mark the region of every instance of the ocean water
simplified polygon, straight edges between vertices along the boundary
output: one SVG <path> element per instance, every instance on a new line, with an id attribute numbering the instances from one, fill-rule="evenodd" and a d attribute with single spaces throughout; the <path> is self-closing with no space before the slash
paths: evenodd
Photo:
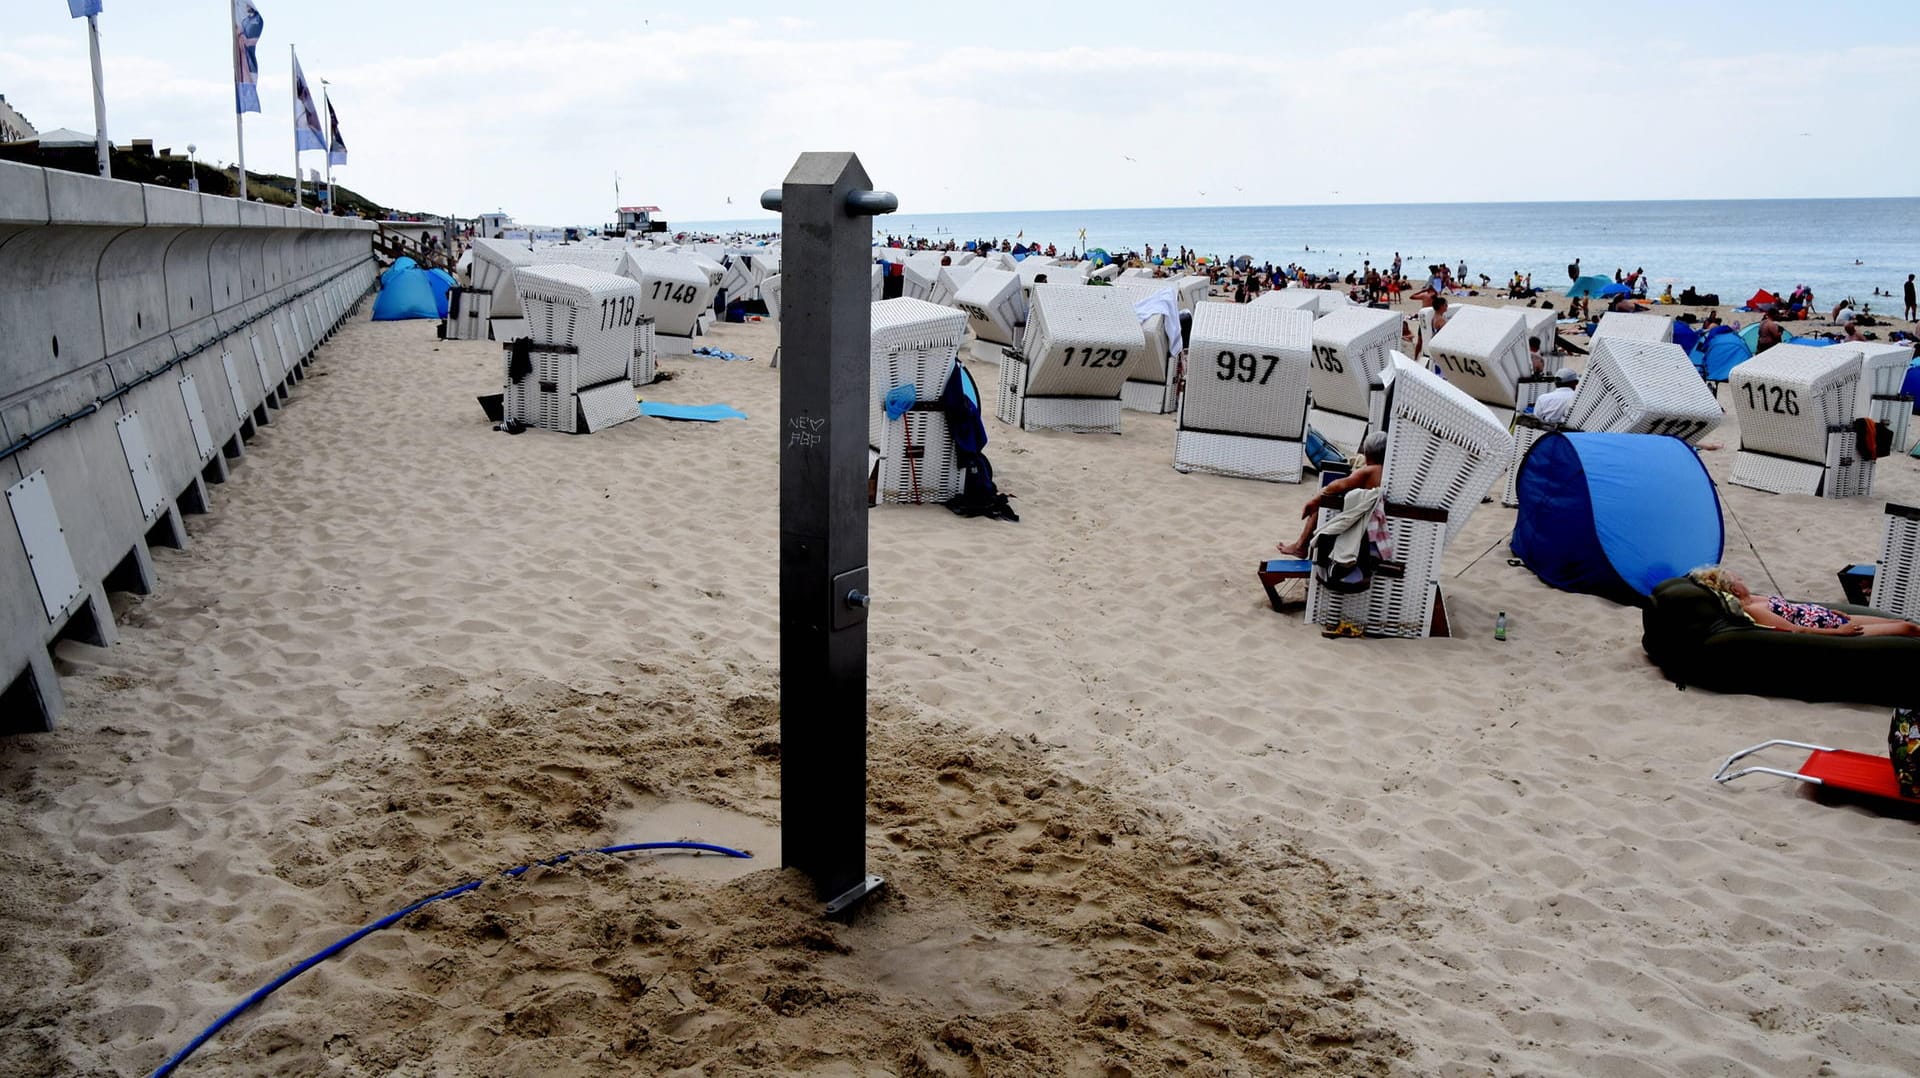
<path id="1" fill-rule="evenodd" d="M 876 220 L 879 233 L 945 239 L 1015 238 L 1073 249 L 1085 228 L 1087 246 L 1113 250 L 1189 246 L 1208 256 L 1250 256 L 1258 262 L 1299 263 L 1313 272 L 1358 270 L 1364 259 L 1387 265 L 1398 251 L 1409 276 L 1418 277 L 1429 263 L 1466 264 L 1472 277 L 1485 272 L 1500 286 L 1514 270 L 1532 274 L 1537 287 L 1565 288 L 1567 264 L 1577 256 L 1586 275 L 1644 268 L 1656 285 L 1671 279 L 1677 293 L 1689 285 L 1736 303 L 1760 288 L 1782 292 L 1807 283 L 1823 308 L 1848 295 L 1897 314 L 1901 284 L 1909 273 L 1920 272 L 1920 198 L 1877 199 L 1665 201 L 1127 209 L 937 214 L 916 214 L 909 208 Z M 673 228 L 766 231 L 773 218 L 727 222 L 674 223 Z M 1892 301 L 1871 297 L 1875 287 L 1895 293 Z"/>

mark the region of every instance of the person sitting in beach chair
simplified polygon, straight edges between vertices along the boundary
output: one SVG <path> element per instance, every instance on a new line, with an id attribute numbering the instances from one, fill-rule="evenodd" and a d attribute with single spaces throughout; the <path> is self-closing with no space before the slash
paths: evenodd
<path id="1" fill-rule="evenodd" d="M 1339 505 L 1347 491 L 1359 489 L 1376 489 L 1380 485 L 1387 444 L 1386 432 L 1374 431 L 1365 438 L 1361 447 L 1362 465 L 1346 477 L 1329 483 L 1304 505 L 1302 515 L 1306 522 L 1297 541 L 1291 544 L 1281 543 L 1276 545 L 1277 550 L 1292 558 L 1305 558 L 1308 546 L 1316 529 L 1317 512 L 1325 504 Z"/>
<path id="2" fill-rule="evenodd" d="M 1920 636 L 1920 624 L 1904 620 L 1845 613 L 1817 604 L 1792 602 L 1779 596 L 1754 595 L 1737 574 L 1720 565 L 1692 570 L 1687 575 L 1690 580 L 1719 594 L 1730 613 L 1741 615 L 1758 626 L 1787 632 L 1836 636 Z"/>

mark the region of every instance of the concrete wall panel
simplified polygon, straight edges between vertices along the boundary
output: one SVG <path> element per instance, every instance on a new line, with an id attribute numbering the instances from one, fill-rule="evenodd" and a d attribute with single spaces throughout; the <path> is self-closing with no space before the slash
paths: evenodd
<path id="1" fill-rule="evenodd" d="M 45 173 L 49 204 L 49 221 L 53 224 L 141 226 L 145 224 L 145 202 L 141 184 L 49 169 Z"/>
<path id="2" fill-rule="evenodd" d="M 96 271 L 105 349 L 108 356 L 168 334 L 171 330 L 165 272 L 166 252 L 185 230 L 174 228 L 142 228 L 123 231 L 101 252 Z"/>
<path id="3" fill-rule="evenodd" d="M 0 161 L 0 223 L 45 224 L 49 222 L 49 209 L 45 173 L 41 168 L 8 161 Z"/>
<path id="4" fill-rule="evenodd" d="M 169 324 L 176 333 L 211 316 L 215 309 L 211 263 L 212 248 L 222 232 L 203 228 L 185 230 L 167 250 L 164 266 Z"/>
<path id="5" fill-rule="evenodd" d="M 98 269 L 101 254 L 124 228 L 40 228 L 15 230 L 0 240 L 0 325 L 7 329 L 0 333 L 0 400 L 106 356 L 102 331 Z"/>

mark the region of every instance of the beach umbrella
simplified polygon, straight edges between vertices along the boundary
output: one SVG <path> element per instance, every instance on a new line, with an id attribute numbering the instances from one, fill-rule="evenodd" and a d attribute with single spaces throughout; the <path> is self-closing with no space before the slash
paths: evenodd
<path id="1" fill-rule="evenodd" d="M 1585 298 L 1603 295 L 1601 289 L 1616 284 L 1610 277 L 1598 275 L 1580 277 L 1570 286 L 1565 294 L 1567 299 Z"/>
<path id="2" fill-rule="evenodd" d="M 1611 282 L 1599 289 L 1597 294 L 1602 298 L 1620 295 L 1626 295 L 1631 293 L 1631 289 L 1623 283 Z"/>

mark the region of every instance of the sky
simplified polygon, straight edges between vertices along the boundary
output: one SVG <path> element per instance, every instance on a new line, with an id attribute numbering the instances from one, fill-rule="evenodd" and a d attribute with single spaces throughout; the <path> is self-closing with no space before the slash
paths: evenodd
<path id="1" fill-rule="evenodd" d="M 245 116 L 248 165 L 283 173 L 292 165 L 290 42 L 310 80 L 327 79 L 351 156 L 338 181 L 387 206 L 465 215 L 502 208 L 524 223 L 600 225 L 617 204 L 658 204 L 670 222 L 750 218 L 803 150 L 855 150 L 875 183 L 916 213 L 1138 207 L 1706 198 L 1876 197 L 1914 195 L 1920 149 L 1910 118 L 1920 103 L 1920 5 L 1908 0 L 1807 5 L 1776 0 L 1443 5 L 1100 3 L 731 2 L 719 16 L 707 5 L 626 0 L 329 0 L 254 0 L 264 19 L 259 113 Z M 228 0 L 105 0 L 101 28 L 109 134 L 117 144 L 139 137 L 222 164 L 236 157 Z M 71 19 L 62 0 L 0 0 L 0 93 L 40 129 L 94 130 L 85 21 Z"/>

